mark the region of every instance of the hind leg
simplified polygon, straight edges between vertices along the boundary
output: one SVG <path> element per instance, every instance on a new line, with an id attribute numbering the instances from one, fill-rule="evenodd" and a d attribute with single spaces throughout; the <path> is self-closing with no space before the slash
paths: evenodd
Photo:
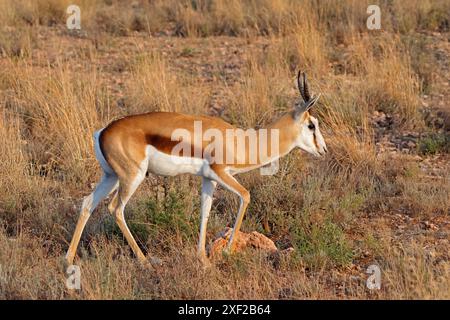
<path id="1" fill-rule="evenodd" d="M 138 245 L 130 231 L 126 223 L 124 215 L 124 210 L 127 203 L 138 187 L 145 178 L 145 174 L 139 171 L 133 179 L 120 179 L 119 187 L 117 192 L 108 208 L 112 211 L 111 212 L 115 217 L 118 225 L 125 237 L 132 250 L 138 259 L 142 263 L 146 263 L 147 259 Z"/>
<path id="2" fill-rule="evenodd" d="M 110 174 L 104 173 L 104 174 L 100 182 L 95 189 L 94 192 L 85 198 L 84 198 L 80 214 L 72 239 L 68 250 L 66 255 L 66 259 L 69 264 L 72 264 L 76 251 L 79 242 L 86 223 L 94 209 L 95 209 L 102 199 L 103 199 L 114 190 L 117 186 L 118 179 L 115 174 Z"/>
<path id="3" fill-rule="evenodd" d="M 117 191 L 113 197 L 109 205 L 108 204 L 108 208 L 111 214 L 115 216 L 117 221 L 118 225 L 120 220 L 121 221 L 119 226 L 119 228 L 121 224 L 122 226 L 125 230 L 124 235 L 128 234 L 123 211 L 125 206 L 122 203 L 122 210 L 118 212 L 119 216 L 120 217 L 118 217 L 116 209 L 119 205 L 119 191 Z M 137 250 L 133 249 L 133 243 L 135 242 L 133 238 L 129 235 L 126 242 L 130 243 L 131 248 L 132 247 L 133 251 L 142 263 L 143 261 L 147 262 L 147 259 L 143 258 L 145 260 L 142 260 L 141 261 L 143 254 L 138 253 L 141 251 L 139 247 L 137 247 L 138 249 Z M 150 262 L 153 266 L 161 265 L 162 261 L 158 258 L 153 256 L 149 256 L 148 258 Z"/>

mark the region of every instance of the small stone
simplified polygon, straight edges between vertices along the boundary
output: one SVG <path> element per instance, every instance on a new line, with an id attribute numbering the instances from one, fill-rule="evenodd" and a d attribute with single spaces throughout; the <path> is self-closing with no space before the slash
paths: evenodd
<path id="1" fill-rule="evenodd" d="M 350 280 L 353 281 L 358 282 L 362 279 L 360 277 L 356 276 L 350 276 Z"/>
<path id="2" fill-rule="evenodd" d="M 421 221 L 421 225 L 425 228 L 424 229 L 434 230 L 438 230 L 440 228 L 437 225 L 432 223 L 428 221 L 423 221 L 422 223 Z"/>
<path id="3" fill-rule="evenodd" d="M 411 149 L 416 147 L 416 143 L 415 143 L 412 141 L 408 141 L 407 143 L 407 147 Z"/>

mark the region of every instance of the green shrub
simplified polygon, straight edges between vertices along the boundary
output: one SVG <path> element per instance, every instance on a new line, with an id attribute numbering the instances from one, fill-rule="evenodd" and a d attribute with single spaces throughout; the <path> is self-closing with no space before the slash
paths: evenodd
<path id="1" fill-rule="evenodd" d="M 344 266 L 351 262 L 353 254 L 350 244 L 346 239 L 343 230 L 336 224 L 330 221 L 327 221 L 322 224 L 314 224 L 308 228 L 297 228 L 293 230 L 292 229 L 293 241 L 297 254 L 311 267 L 320 267 L 328 263 L 338 266 Z"/>
<path id="2" fill-rule="evenodd" d="M 164 202 L 159 204 L 152 200 L 146 201 L 144 205 L 146 216 L 146 220 L 152 229 L 157 232 L 158 229 L 179 235 L 183 237 L 183 239 L 195 238 L 198 231 L 198 217 L 186 212 L 183 202 L 183 195 L 179 195 L 171 191 L 167 197 L 166 197 Z"/>
<path id="3" fill-rule="evenodd" d="M 149 199 L 139 202 L 134 206 L 129 206 L 124 210 L 129 210 L 127 214 L 127 223 L 130 230 L 138 242 L 146 243 L 150 240 L 169 236 L 184 241 L 196 240 L 199 227 L 199 221 L 198 216 L 191 214 L 190 210 L 186 210 L 186 206 L 183 202 L 187 198 L 182 195 L 171 191 L 166 197 L 159 201 L 153 199 Z M 104 226 L 106 234 L 113 236 L 123 236 L 114 219 L 110 219 Z"/>
<path id="4" fill-rule="evenodd" d="M 419 150 L 419 153 L 423 155 L 441 153 L 450 153 L 450 135 L 443 133 L 435 133 L 421 139 L 418 146 Z"/>

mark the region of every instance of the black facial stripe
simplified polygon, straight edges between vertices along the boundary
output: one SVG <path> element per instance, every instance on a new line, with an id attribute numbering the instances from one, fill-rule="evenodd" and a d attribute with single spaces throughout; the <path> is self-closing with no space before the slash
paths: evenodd
<path id="1" fill-rule="evenodd" d="M 315 146 L 318 151 L 319 149 L 319 147 L 317 141 L 316 134 L 317 133 L 313 132 L 313 141 Z"/>

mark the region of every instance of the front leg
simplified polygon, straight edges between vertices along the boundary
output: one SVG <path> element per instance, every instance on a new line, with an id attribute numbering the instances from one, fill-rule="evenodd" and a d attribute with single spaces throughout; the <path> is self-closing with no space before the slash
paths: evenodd
<path id="1" fill-rule="evenodd" d="M 224 170 L 217 170 L 216 173 L 218 177 L 218 181 L 222 186 L 236 194 L 240 197 L 240 205 L 236 220 L 229 240 L 227 246 L 225 250 L 226 253 L 231 253 L 234 248 L 234 241 L 240 229 L 245 212 L 250 201 L 250 193 L 231 175 Z"/>
<path id="2" fill-rule="evenodd" d="M 202 262 L 206 264 L 208 260 L 206 254 L 206 236 L 207 224 L 212 204 L 213 197 L 213 193 L 218 183 L 210 179 L 203 177 L 202 180 L 201 208 L 201 217 L 200 232 L 198 246 L 198 255 Z"/>

